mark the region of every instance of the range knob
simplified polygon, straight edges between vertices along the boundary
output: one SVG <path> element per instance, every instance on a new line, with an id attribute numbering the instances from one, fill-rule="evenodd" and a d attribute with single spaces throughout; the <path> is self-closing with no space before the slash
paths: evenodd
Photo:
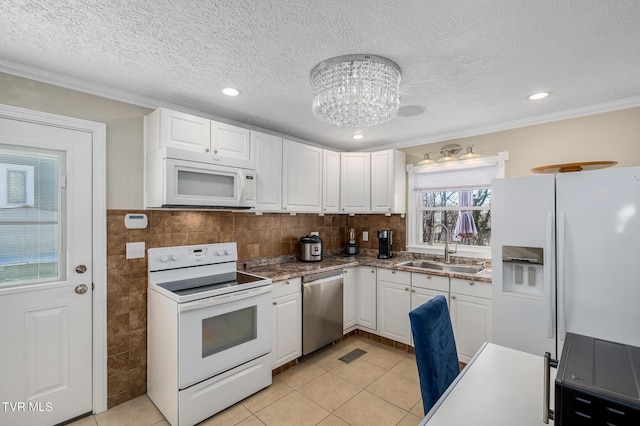
<path id="1" fill-rule="evenodd" d="M 216 253 L 217 256 L 222 256 L 226 253 L 222 250 L 218 250 Z"/>
<path id="2" fill-rule="evenodd" d="M 230 255 L 231 254 L 229 250 L 224 250 L 224 254 L 226 255 Z"/>
<path id="3" fill-rule="evenodd" d="M 161 255 L 160 257 L 160 261 L 163 262 L 167 262 L 169 259 L 168 255 Z"/>
<path id="4" fill-rule="evenodd" d="M 180 258 L 180 256 L 176 254 L 172 254 L 174 255 L 171 255 L 171 260 L 176 261 L 178 261 Z"/>

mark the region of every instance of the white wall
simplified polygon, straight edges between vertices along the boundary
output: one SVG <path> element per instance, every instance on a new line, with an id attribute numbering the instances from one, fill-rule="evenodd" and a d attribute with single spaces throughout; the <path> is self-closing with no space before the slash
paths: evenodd
<path id="1" fill-rule="evenodd" d="M 502 151 L 509 151 L 509 159 L 506 166 L 506 177 L 531 175 L 530 169 L 539 166 L 564 163 L 588 161 L 618 161 L 616 167 L 635 166 L 640 165 L 640 107 L 623 110 L 509 130 L 490 134 L 403 149 L 408 155 L 407 162 L 414 164 L 422 158 L 425 152 L 438 152 L 441 147 L 450 143 L 456 143 L 463 146 L 474 145 L 474 151 L 483 156 L 492 156 Z M 437 154 L 431 159 L 437 159 L 441 155 Z"/>

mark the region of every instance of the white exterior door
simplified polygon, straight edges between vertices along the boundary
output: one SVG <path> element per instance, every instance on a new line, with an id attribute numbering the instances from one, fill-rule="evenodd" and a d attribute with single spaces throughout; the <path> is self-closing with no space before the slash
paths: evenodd
<path id="1" fill-rule="evenodd" d="M 0 118 L 0 339 L 2 346 L 0 353 L 0 424 L 23 425 L 46 425 L 55 424 L 92 411 L 92 133 L 4 118 Z"/>

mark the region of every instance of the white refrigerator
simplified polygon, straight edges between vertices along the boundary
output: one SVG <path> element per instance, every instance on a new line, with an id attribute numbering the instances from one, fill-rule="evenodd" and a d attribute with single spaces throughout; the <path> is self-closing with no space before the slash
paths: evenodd
<path id="1" fill-rule="evenodd" d="M 557 359 L 560 355 L 566 331 L 640 347 L 640 166 L 547 175 L 540 175 L 492 180 L 492 196 L 493 342 L 538 355 L 548 352 Z"/>

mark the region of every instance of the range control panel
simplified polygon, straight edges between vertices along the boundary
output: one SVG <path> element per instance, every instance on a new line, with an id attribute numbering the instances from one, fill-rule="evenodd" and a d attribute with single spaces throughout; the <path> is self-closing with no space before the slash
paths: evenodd
<path id="1" fill-rule="evenodd" d="M 153 271 L 179 268 L 209 264 L 223 263 L 228 262 L 234 262 L 238 259 L 236 242 L 224 243 L 181 246 L 154 248 L 148 249 L 148 253 L 149 271 Z"/>

